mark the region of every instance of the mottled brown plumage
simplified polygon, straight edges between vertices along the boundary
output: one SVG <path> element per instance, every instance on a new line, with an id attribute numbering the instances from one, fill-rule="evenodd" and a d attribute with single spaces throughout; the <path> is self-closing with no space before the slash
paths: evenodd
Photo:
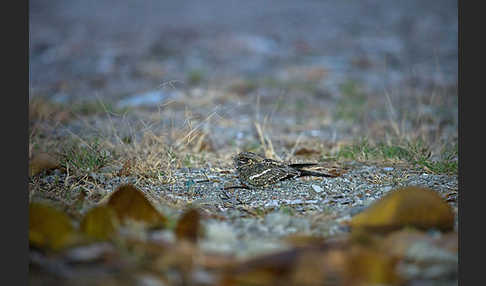
<path id="1" fill-rule="evenodd" d="M 289 164 L 266 158 L 251 152 L 241 152 L 233 158 L 235 167 L 240 181 L 243 184 L 258 187 L 270 185 L 281 181 L 304 176 L 310 176 L 331 177 L 331 175 L 304 170 L 302 168 L 315 165 L 314 163 Z"/>

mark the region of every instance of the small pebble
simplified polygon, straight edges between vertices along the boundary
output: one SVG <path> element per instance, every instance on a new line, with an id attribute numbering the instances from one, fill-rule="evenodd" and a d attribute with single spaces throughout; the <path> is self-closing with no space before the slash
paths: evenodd
<path id="1" fill-rule="evenodd" d="M 317 185 L 312 185 L 312 189 L 316 192 L 319 193 L 323 192 L 323 188 Z"/>
<path id="2" fill-rule="evenodd" d="M 386 187 L 382 187 L 381 190 L 381 191 L 385 193 L 390 191 L 394 188 L 391 186 L 384 186 Z"/>

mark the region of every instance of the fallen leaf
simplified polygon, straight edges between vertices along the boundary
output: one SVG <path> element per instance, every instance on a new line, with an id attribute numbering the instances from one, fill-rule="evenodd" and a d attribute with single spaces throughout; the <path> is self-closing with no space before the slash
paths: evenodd
<path id="1" fill-rule="evenodd" d="M 192 208 L 183 213 L 178 221 L 175 230 L 176 237 L 180 240 L 187 240 L 194 243 L 196 242 L 200 231 L 200 214 L 196 209 Z"/>
<path id="2" fill-rule="evenodd" d="M 80 229 L 83 233 L 92 238 L 96 240 L 105 240 L 110 239 L 117 230 L 119 226 L 119 221 L 116 213 L 114 209 L 110 206 L 102 205 L 94 208 L 87 212 L 83 218 L 80 224 Z"/>
<path id="3" fill-rule="evenodd" d="M 34 176 L 43 171 L 53 169 L 61 167 L 60 166 L 59 160 L 57 159 L 53 156 L 47 153 L 39 153 L 34 155 L 33 156 L 29 163 L 29 176 Z"/>
<path id="4" fill-rule="evenodd" d="M 387 232 L 409 226 L 421 229 L 426 229 L 435 228 L 446 231 L 454 228 L 454 213 L 452 209 L 442 198 L 438 193 L 430 189 L 412 186 L 393 191 L 364 211 L 353 217 L 349 224 L 353 228 L 359 228 L 374 231 L 383 231 Z"/>
<path id="5" fill-rule="evenodd" d="M 158 227 L 166 225 L 167 220 L 163 215 L 159 213 L 147 199 L 142 191 L 141 191 L 132 185 L 126 184 L 118 187 L 110 197 L 107 205 L 114 209 L 121 223 L 124 223 L 128 220 L 133 220 L 142 222 L 152 227 Z"/>
<path id="6" fill-rule="evenodd" d="M 73 226 L 69 217 L 62 212 L 48 205 L 39 203 L 31 203 L 29 206 L 29 241 L 30 245 L 42 248 L 45 247 L 55 250 L 59 250 L 72 245 L 78 241 L 77 233 Z"/>
<path id="7" fill-rule="evenodd" d="M 321 151 L 313 149 L 311 149 L 303 147 L 299 149 L 294 152 L 294 155 L 299 156 L 306 156 L 317 155 L 321 153 Z"/>

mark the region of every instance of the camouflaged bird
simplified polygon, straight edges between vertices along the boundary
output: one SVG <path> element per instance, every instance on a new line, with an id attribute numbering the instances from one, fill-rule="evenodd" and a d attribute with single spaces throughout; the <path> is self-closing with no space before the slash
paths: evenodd
<path id="1" fill-rule="evenodd" d="M 241 152 L 233 158 L 234 163 L 239 179 L 242 184 L 257 187 L 261 187 L 266 186 L 285 180 L 306 176 L 333 177 L 332 175 L 304 170 L 302 168 L 316 165 L 318 164 L 313 163 L 289 164 L 266 158 L 251 152 Z"/>

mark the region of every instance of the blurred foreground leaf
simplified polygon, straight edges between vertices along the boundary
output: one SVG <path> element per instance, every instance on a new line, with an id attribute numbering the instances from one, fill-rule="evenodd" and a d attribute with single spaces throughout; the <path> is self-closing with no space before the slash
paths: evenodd
<path id="1" fill-rule="evenodd" d="M 454 213 L 452 209 L 441 197 L 438 193 L 430 189 L 418 187 L 410 186 L 393 191 L 366 210 L 352 218 L 350 224 L 352 228 L 375 231 L 389 231 L 399 229 L 407 226 L 424 229 L 436 228 L 445 231 L 454 229 Z"/>
<path id="2" fill-rule="evenodd" d="M 115 211 L 121 223 L 125 223 L 128 220 L 133 220 L 145 223 L 146 224 L 151 227 L 160 227 L 166 225 L 167 219 L 155 209 L 153 205 L 148 201 L 143 192 L 132 185 L 128 184 L 118 187 L 110 197 L 107 205 Z"/>
<path id="3" fill-rule="evenodd" d="M 195 209 L 191 208 L 182 214 L 176 225 L 175 232 L 177 239 L 182 240 L 184 239 L 193 243 L 197 242 L 197 240 L 200 230 L 200 216 L 199 212 Z"/>
<path id="4" fill-rule="evenodd" d="M 80 224 L 80 229 L 83 233 L 96 240 L 106 240 L 112 237 L 112 236 L 117 230 L 119 226 L 119 221 L 115 210 L 111 207 L 103 205 L 104 206 L 98 206 L 92 209 L 86 213 L 82 220 Z"/>
<path id="5" fill-rule="evenodd" d="M 77 240 L 78 236 L 68 216 L 60 211 L 50 206 L 39 203 L 31 203 L 29 207 L 29 243 L 34 246 L 42 248 L 46 247 L 54 250 L 58 250 L 74 244 Z"/>

